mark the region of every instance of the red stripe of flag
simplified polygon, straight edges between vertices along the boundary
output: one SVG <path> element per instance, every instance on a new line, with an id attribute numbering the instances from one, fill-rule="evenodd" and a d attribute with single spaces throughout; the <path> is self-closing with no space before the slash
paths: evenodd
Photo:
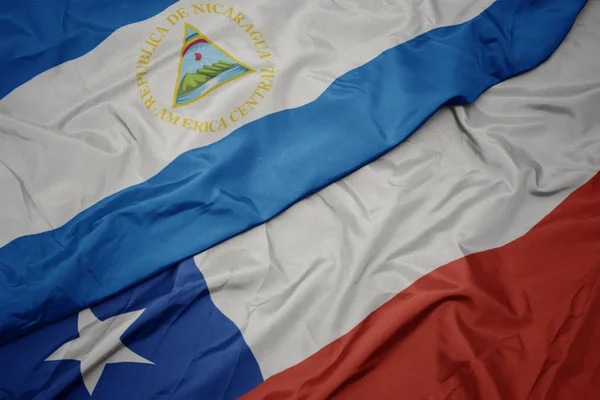
<path id="1" fill-rule="evenodd" d="M 299 364 L 272 377 L 245 396 L 244 400 L 269 399 L 348 399 L 352 400 L 419 399 L 511 399 L 600 399 L 600 236 L 600 174 L 577 190 L 524 236 L 502 247 L 473 254 L 450 263 L 423 277 L 373 313 L 351 331 Z"/>

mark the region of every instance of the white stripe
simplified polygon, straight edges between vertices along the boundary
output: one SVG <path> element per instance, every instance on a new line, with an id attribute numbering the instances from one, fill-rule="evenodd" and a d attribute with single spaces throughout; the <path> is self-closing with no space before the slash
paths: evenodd
<path id="1" fill-rule="evenodd" d="M 190 8 L 191 2 L 180 2 L 152 19 L 121 28 L 95 49 L 84 56 L 43 73 L 15 90 L 0 102 L 0 211 L 0 246 L 22 235 L 32 234 L 59 227 L 78 213 L 107 196 L 152 177 L 182 152 L 217 141 L 241 124 L 233 125 L 218 133 L 197 133 L 173 126 L 160 120 L 143 107 L 135 82 L 136 65 L 143 43 L 156 26 L 170 27 L 164 19 L 180 7 Z M 275 86 L 259 107 L 244 119 L 243 124 L 282 109 L 300 106 L 315 99 L 338 76 L 370 60 L 385 50 L 434 28 L 463 22 L 476 16 L 494 0 L 358 0 L 265 1 L 237 2 L 229 3 L 247 16 L 263 34 L 272 52 L 276 70 Z M 255 67 L 263 65 L 253 48 L 253 43 L 242 29 L 226 17 L 205 14 L 186 19 L 219 45 L 231 51 L 235 57 Z M 184 26 L 180 22 L 170 31 L 153 56 L 149 80 L 154 93 L 160 96 L 165 107 L 172 96 Z M 181 110 L 184 115 L 201 120 L 224 115 L 245 101 L 254 90 L 258 78 L 254 75 L 225 86 L 213 95 Z"/>
<path id="2" fill-rule="evenodd" d="M 533 71 L 492 88 L 473 105 L 445 108 L 406 142 L 374 163 L 299 203 L 277 218 L 211 249 L 195 258 L 208 283 L 213 300 L 222 311 L 237 324 L 257 359 L 265 378 L 299 362 L 348 331 L 386 301 L 419 278 L 440 266 L 471 253 L 500 246 L 522 235 L 600 169 L 600 117 L 597 106 L 600 102 L 600 53 L 596 52 L 600 37 L 600 1 L 588 3 L 570 35 L 548 62 Z"/>

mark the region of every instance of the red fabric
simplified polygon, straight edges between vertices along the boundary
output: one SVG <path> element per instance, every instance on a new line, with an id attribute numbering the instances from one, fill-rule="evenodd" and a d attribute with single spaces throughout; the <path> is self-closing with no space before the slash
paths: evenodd
<path id="1" fill-rule="evenodd" d="M 575 192 L 524 236 L 502 247 L 467 256 L 442 267 L 423 277 L 377 310 L 351 331 L 299 364 L 272 377 L 245 396 L 244 400 L 267 399 L 466 399 L 566 399 L 573 400 L 600 399 L 600 174 Z"/>

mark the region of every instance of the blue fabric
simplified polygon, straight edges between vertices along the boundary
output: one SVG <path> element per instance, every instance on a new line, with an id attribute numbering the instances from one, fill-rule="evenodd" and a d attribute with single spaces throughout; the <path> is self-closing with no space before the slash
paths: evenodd
<path id="1" fill-rule="evenodd" d="M 49 0 L 45 1 L 23 0 L 0 0 L 0 100 L 14 89 L 39 74 L 62 63 L 79 57 L 89 52 L 120 27 L 152 17 L 176 2 L 176 0 L 146 0 L 142 1 L 122 0 Z"/>
<path id="2" fill-rule="evenodd" d="M 150 180 L 114 194 L 81 213 L 63 226 L 52 231 L 19 238 L 0 249 L 0 340 L 9 340 L 32 328 L 38 327 L 80 310 L 214 245 L 273 217 L 300 199 L 368 163 L 404 140 L 426 121 L 439 107 L 448 102 L 472 102 L 489 86 L 538 65 L 560 44 L 586 0 L 515 0 L 497 2 L 471 21 L 455 26 L 439 28 L 389 50 L 368 63 L 340 77 L 315 101 L 299 108 L 278 112 L 243 126 L 219 142 L 183 154 Z"/>
<path id="3" fill-rule="evenodd" d="M 43 361 L 64 344 L 79 336 L 77 326 L 78 318 L 77 314 L 29 334 L 0 348 L 0 399 L 139 399 L 236 399 L 262 382 L 262 376 L 257 363 L 236 326 L 216 308 L 210 297 L 204 278 L 191 259 L 163 272 L 140 285 L 92 308 L 92 312 L 101 320 L 132 311 L 145 310 L 120 339 L 132 351 L 152 362 L 154 364 L 127 363 L 107 364 L 91 397 L 84 386 L 80 371 L 80 362 L 75 360 Z"/>

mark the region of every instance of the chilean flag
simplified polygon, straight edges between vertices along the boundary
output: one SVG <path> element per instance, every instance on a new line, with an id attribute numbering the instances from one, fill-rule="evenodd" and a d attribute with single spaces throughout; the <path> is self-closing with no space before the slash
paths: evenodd
<path id="1" fill-rule="evenodd" d="M 600 154 L 599 1 L 575 0 L 344 1 L 300 3 L 290 0 L 219 4 L 164 0 L 137 1 L 59 1 L 48 4 L 16 2 L 1 10 L 0 77 L 0 251 L 0 398 L 14 399 L 196 399 L 526 399 L 592 399 L 600 391 L 595 340 L 600 329 L 598 277 L 600 261 Z M 185 51 L 198 36 L 205 50 Z"/>

